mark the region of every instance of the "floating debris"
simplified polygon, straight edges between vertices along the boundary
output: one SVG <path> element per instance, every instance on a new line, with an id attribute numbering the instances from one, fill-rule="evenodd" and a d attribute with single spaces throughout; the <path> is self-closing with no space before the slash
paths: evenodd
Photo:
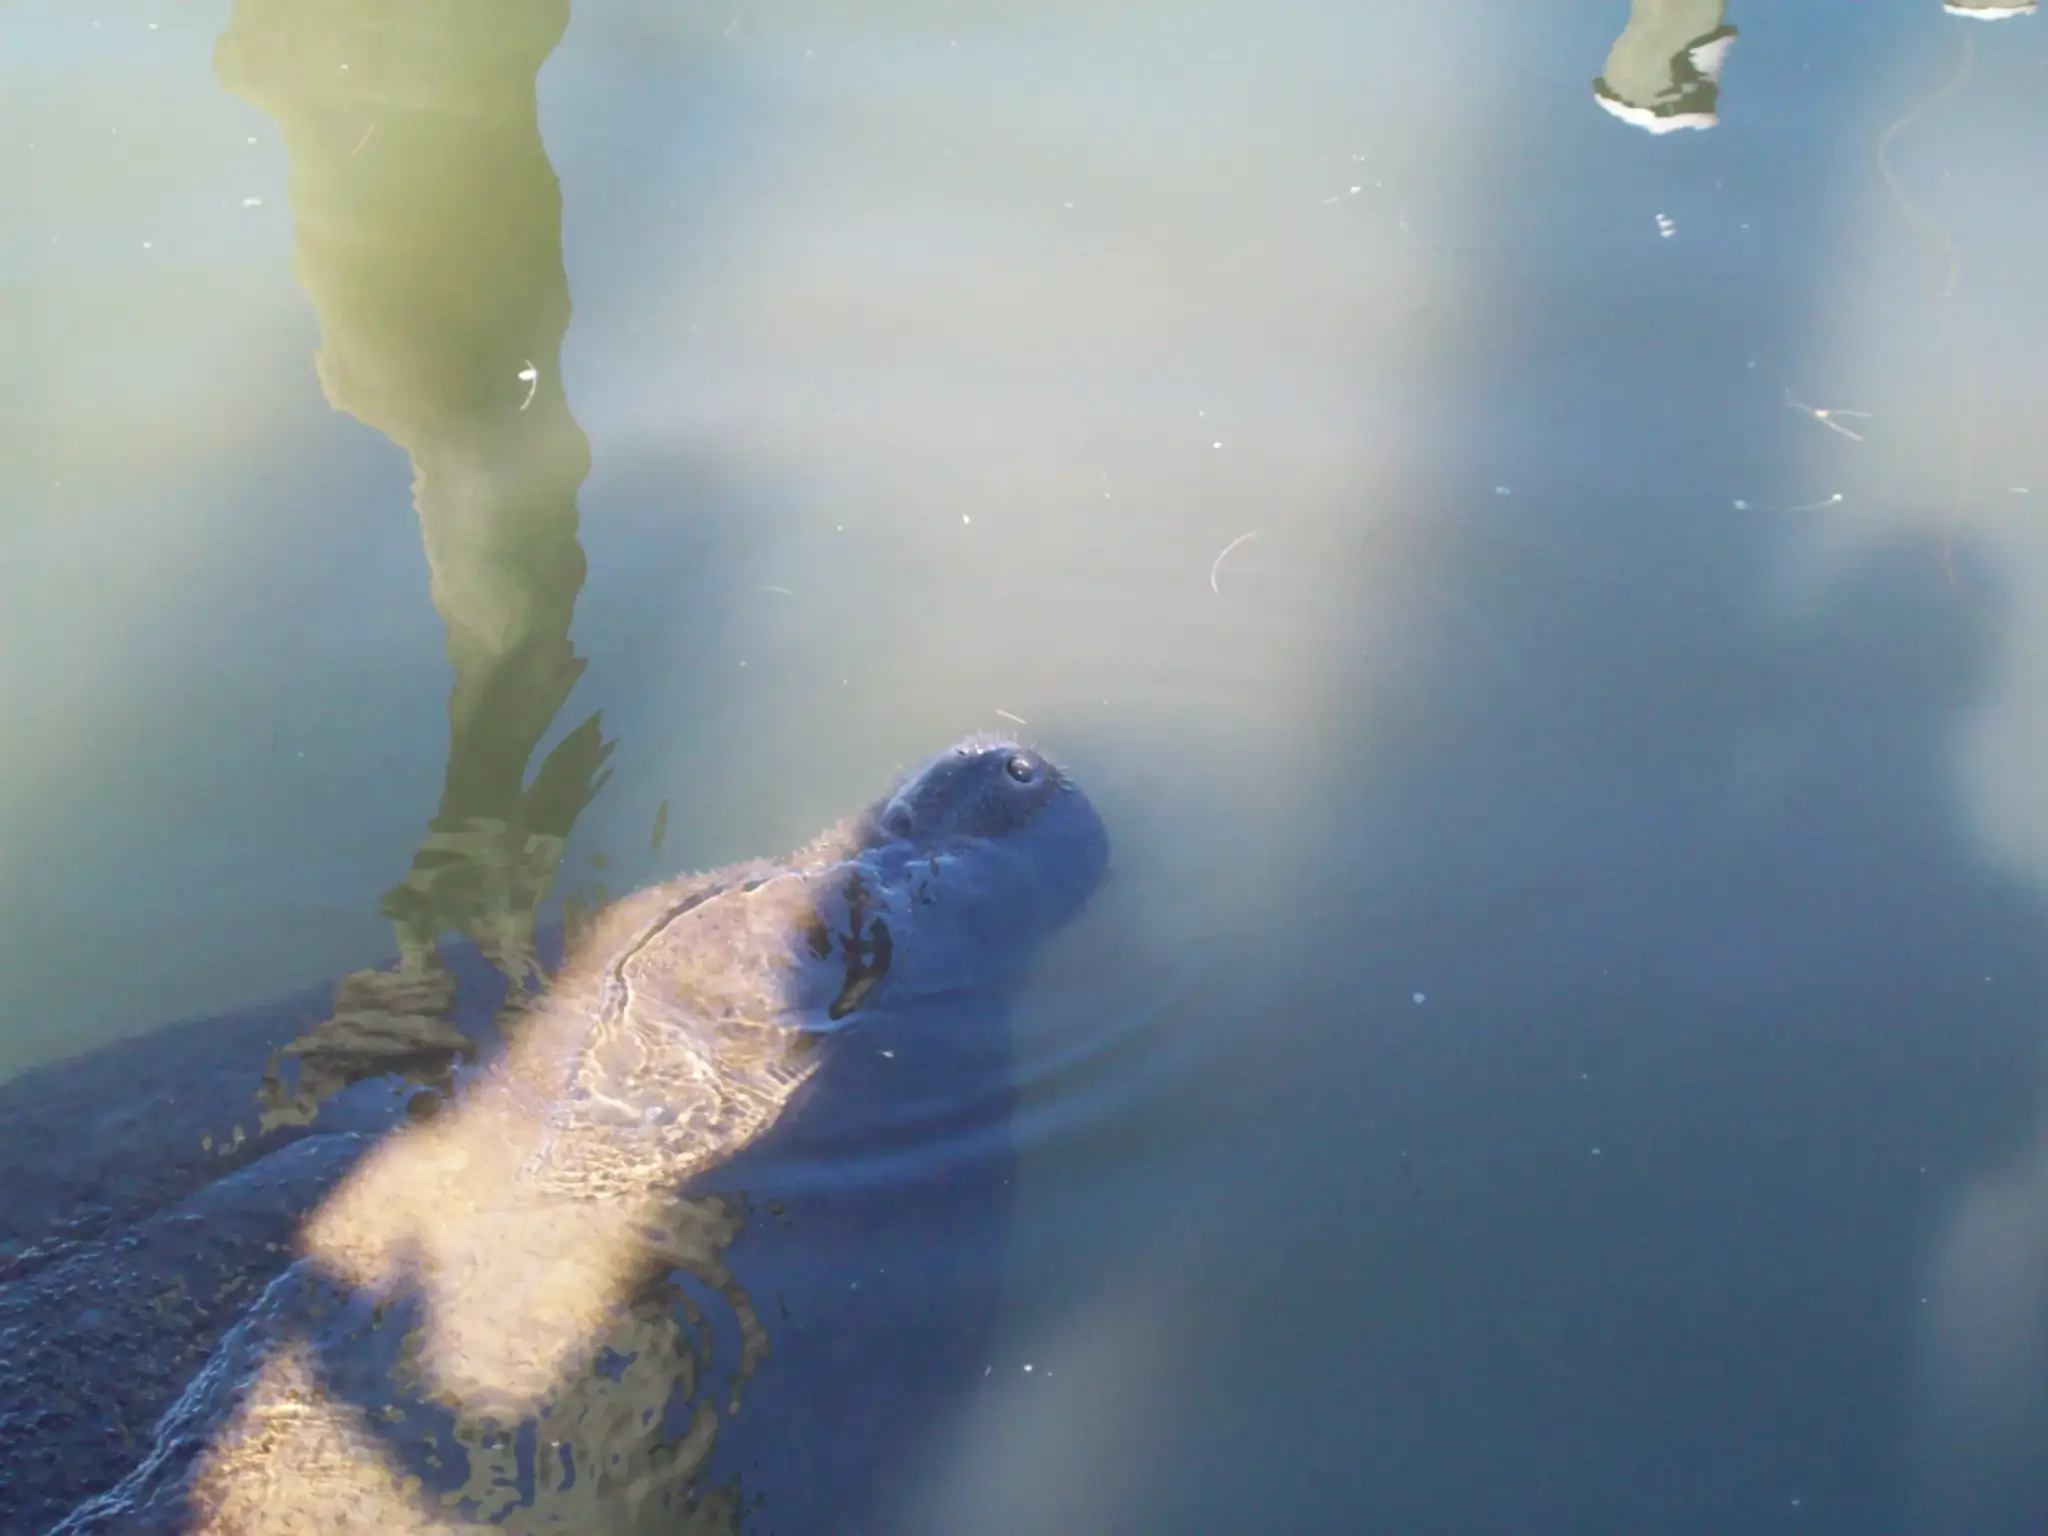
<path id="1" fill-rule="evenodd" d="M 1220 595 L 1220 586 L 1218 582 L 1218 575 L 1221 565 L 1226 557 L 1241 545 L 1257 537 L 1256 531 L 1243 534 L 1229 543 L 1213 561 L 1209 579 L 1213 591 Z"/>
<path id="2" fill-rule="evenodd" d="M 1788 407 L 1801 411 L 1837 433 L 1858 442 L 1866 441 L 1861 434 L 1842 425 L 1833 418 L 1840 417 L 1870 419 L 1870 412 L 1833 408 L 1816 408 L 1805 403 L 1788 392 L 1786 396 Z"/>

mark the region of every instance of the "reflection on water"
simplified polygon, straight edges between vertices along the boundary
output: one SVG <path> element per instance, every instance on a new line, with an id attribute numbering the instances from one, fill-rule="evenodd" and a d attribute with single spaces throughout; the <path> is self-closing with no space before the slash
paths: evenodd
<path id="1" fill-rule="evenodd" d="M 1725 22 L 1726 0 L 1632 0 L 1629 21 L 1608 54 L 1603 72 L 1592 84 L 1597 103 L 1614 117 L 1655 134 L 1715 127 L 1721 74 L 1739 31 Z M 2000 0 L 1947 0 L 1942 9 L 1951 15 L 1980 20 L 2004 20 L 2035 12 L 2035 0 L 2013 5 Z"/>
<path id="2" fill-rule="evenodd" d="M 1703 129 L 1715 126 L 1720 73 L 1739 32 L 1724 22 L 1725 0 L 1632 0 L 1630 20 L 1608 55 L 1603 73 L 1592 84 L 1597 103 L 1623 121 L 1659 134 L 1688 128 Z"/>
<path id="3" fill-rule="evenodd" d="M 281 1264 L 290 1223 L 346 1163 L 350 1149 L 331 1134 L 289 1165 L 240 1173 L 195 1197 L 209 1232 L 180 1246 L 173 1227 L 136 1274 L 148 1287 L 174 1274 L 178 1310 L 139 1322 L 136 1338 L 103 1313 L 79 1330 L 49 1314 L 86 1275 L 113 1286 L 123 1269 L 91 1242 L 139 1218 L 142 1231 L 207 1178 L 248 1163 L 350 1085 L 395 1073 L 446 1091 L 451 1066 L 478 1046 L 449 1016 L 458 989 L 437 944 L 444 932 L 464 937 L 509 980 L 515 1011 L 539 976 L 533 926 L 576 820 L 602 785 L 609 752 L 594 712 L 565 734 L 535 770 L 531 758 L 584 669 L 568 634 L 586 563 L 577 540 L 576 493 L 590 459 L 561 387 L 559 357 L 570 308 L 560 249 L 560 192 L 538 135 L 533 80 L 567 24 L 567 4 L 433 7 L 281 4 L 242 0 L 215 48 L 219 81 L 275 121 L 289 153 L 293 273 L 319 319 L 318 377 L 327 401 L 406 450 L 434 598 L 454 675 L 444 793 L 408 874 L 382 902 L 397 934 L 398 963 L 343 977 L 323 1018 L 285 1043 L 241 1028 L 196 1025 L 71 1069 L 55 1094 L 43 1073 L 12 1084 L 12 1102 L 55 1101 L 62 1113 L 9 1114 L 8 1140 L 54 1172 L 45 1136 L 60 1137 L 79 1172 L 50 1181 L 47 1222 L 5 1256 L 27 1286 L 9 1315 L 9 1338 L 36 1343 L 11 1359 L 17 1398 L 46 1404 L 55 1385 L 84 1406 L 86 1437 L 130 1451 L 235 1314 Z M 82 1448 L 50 1456 L 10 1504 L 48 1514 L 119 1473 L 117 1458 L 94 1466 Z M 93 1358 L 126 1338 L 152 1368 L 108 1373 Z M 236 1203 L 264 1212 L 256 1231 L 232 1233 Z"/>
<path id="4" fill-rule="evenodd" d="M 571 312 L 560 247 L 560 192 L 539 137 L 533 79 L 569 20 L 566 0 L 493 7 L 489 23 L 475 6 L 311 5 L 241 0 L 215 54 L 220 81 L 275 120 L 289 152 L 294 274 L 320 317 L 319 381 L 329 402 L 408 450 L 415 503 L 454 680 L 444 794 L 408 875 L 382 902 L 398 934 L 397 967 L 353 973 L 338 984 L 332 1015 L 283 1051 L 294 1070 L 289 1087 L 274 1069 L 265 1082 L 264 1129 L 309 1120 L 323 1099 L 352 1082 L 398 1069 L 435 1079 L 472 1044 L 445 1019 L 456 988 L 436 946 L 442 932 L 464 935 L 518 987 L 538 975 L 533 915 L 552 886 L 571 827 L 607 777 L 597 714 L 570 730 L 528 778 L 532 756 L 584 669 L 568 633 L 586 562 L 577 541 L 576 492 L 590 461 L 560 382 L 560 350 Z"/>

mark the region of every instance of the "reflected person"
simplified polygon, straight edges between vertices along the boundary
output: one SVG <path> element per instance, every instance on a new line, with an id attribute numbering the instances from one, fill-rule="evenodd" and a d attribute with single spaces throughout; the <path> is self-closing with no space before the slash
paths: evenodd
<path id="1" fill-rule="evenodd" d="M 444 793 L 407 875 L 383 900 L 400 952 L 394 969 L 358 971 L 337 985 L 331 1017 L 288 1047 L 265 1083 L 264 1129 L 308 1121 L 325 1098 L 352 1081 L 400 1070 L 432 1082 L 470 1045 L 446 1018 L 455 990 L 437 941 L 449 931 L 469 938 L 520 992 L 537 974 L 533 913 L 552 885 L 570 827 L 603 782 L 604 744 L 595 714 L 566 735 L 528 782 L 528 764 L 583 670 L 568 631 L 585 570 L 575 500 L 590 454 L 560 387 L 559 353 L 571 309 L 560 249 L 560 189 L 539 136 L 534 78 L 568 24 L 568 0 L 438 5 L 240 0 L 215 55 L 221 83 L 275 120 L 289 153 L 295 277 L 320 317 L 319 380 L 329 402 L 405 449 L 413 465 L 413 497 L 454 678 Z"/>

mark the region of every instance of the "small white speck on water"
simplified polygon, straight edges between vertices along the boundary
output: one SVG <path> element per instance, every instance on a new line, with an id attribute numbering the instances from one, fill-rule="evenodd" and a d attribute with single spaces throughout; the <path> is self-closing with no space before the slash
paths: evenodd
<path id="1" fill-rule="evenodd" d="M 1497 496 L 1508 496 L 1512 494 L 1511 488 L 1504 485 L 1497 485 L 1494 489 Z"/>
<path id="2" fill-rule="evenodd" d="M 2025 486 L 2014 486 L 2008 488 L 2009 494 L 2022 495 L 2030 494 L 2030 488 Z"/>
<path id="3" fill-rule="evenodd" d="M 1746 511 L 1749 505 L 1746 500 L 1738 499 L 1733 501 L 1732 505 L 1734 509 Z"/>
<path id="4" fill-rule="evenodd" d="M 1220 441 L 1212 441 L 1212 449 L 1219 450 L 1223 447 L 1223 443 Z"/>
<path id="5" fill-rule="evenodd" d="M 985 1378 L 992 1374 L 992 1364 L 986 1365 L 985 1366 L 984 1374 Z"/>
<path id="6" fill-rule="evenodd" d="M 246 209 L 258 208 L 263 206 L 263 198 L 256 196 L 249 196 L 242 199 L 242 207 Z"/>
<path id="7" fill-rule="evenodd" d="M 1667 214 L 1659 213 L 1654 216 L 1660 238 L 1671 238 L 1675 233 L 1675 222 Z"/>
<path id="8" fill-rule="evenodd" d="M 1024 1372 L 1028 1373 L 1032 1372 L 1034 1368 L 1032 1364 L 1026 1363 L 1023 1367 Z"/>
<path id="9" fill-rule="evenodd" d="M 255 136 L 248 136 L 246 139 L 246 143 L 250 145 L 254 145 L 258 143 L 258 138 Z"/>
<path id="10" fill-rule="evenodd" d="M 141 242 L 141 248 L 145 250 L 152 249 L 154 242 L 146 240 Z"/>
<path id="11" fill-rule="evenodd" d="M 1602 1155 L 1602 1149 L 1597 1146 L 1590 1148 L 1590 1155 L 1597 1157 Z"/>
<path id="12" fill-rule="evenodd" d="M 739 668 L 745 668 L 747 665 L 747 661 L 743 659 L 738 662 Z"/>
<path id="13" fill-rule="evenodd" d="M 537 392 L 538 370 L 529 358 L 516 375 L 517 380 L 528 385 L 526 395 L 519 409 L 523 413 L 532 404 Z"/>
<path id="14" fill-rule="evenodd" d="M 850 1283 L 849 1289 L 856 1290 L 859 1288 L 859 1280 L 855 1280 Z"/>
<path id="15" fill-rule="evenodd" d="M 894 1050 L 883 1049 L 878 1053 L 885 1058 L 894 1060 L 895 1055 Z"/>
<path id="16" fill-rule="evenodd" d="M 961 518 L 963 525 L 971 525 L 971 516 L 963 511 Z"/>
<path id="17" fill-rule="evenodd" d="M 1008 711 L 998 708 L 994 712 L 997 716 L 1021 725 L 1029 724 L 1024 718 Z"/>
<path id="18" fill-rule="evenodd" d="M 1412 999 L 1415 1004 L 1419 1005 L 1426 1002 L 1426 993 L 1418 991 L 1412 994 Z"/>
<path id="19" fill-rule="evenodd" d="M 844 525 L 835 525 L 835 532 L 844 532 Z"/>

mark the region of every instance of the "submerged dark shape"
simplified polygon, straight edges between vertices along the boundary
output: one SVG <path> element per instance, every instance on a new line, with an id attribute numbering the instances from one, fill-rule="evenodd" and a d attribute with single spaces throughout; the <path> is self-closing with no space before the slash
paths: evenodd
<path id="1" fill-rule="evenodd" d="M 691 1185 L 772 1128 L 852 1025 L 938 1027 L 1020 973 L 1042 942 L 1081 910 L 1106 868 L 1107 835 L 1085 796 L 1049 761 L 1012 741 L 976 737 L 928 762 L 886 799 L 792 855 L 654 886 L 612 907 L 531 1008 L 506 1055 L 433 1117 L 387 1136 L 302 1228 L 299 1257 L 235 1325 L 166 1416 L 139 1468 L 62 1523 L 61 1531 L 448 1530 L 488 1521 L 515 1530 L 733 1529 L 737 1506 L 699 1481 L 722 1415 L 703 1377 L 705 1340 L 689 1277 L 725 1298 L 743 1339 L 742 1377 L 766 1345 L 763 1325 L 723 1259 L 741 1218 L 722 1200 L 692 1196 Z"/>

